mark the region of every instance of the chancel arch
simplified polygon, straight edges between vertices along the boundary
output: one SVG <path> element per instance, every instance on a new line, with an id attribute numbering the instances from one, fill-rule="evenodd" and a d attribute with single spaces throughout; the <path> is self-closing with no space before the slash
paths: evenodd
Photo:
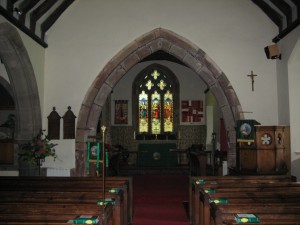
<path id="1" fill-rule="evenodd" d="M 173 32 L 162 28 L 157 28 L 143 35 L 132 42 L 119 52 L 113 59 L 109 61 L 98 75 L 90 87 L 82 104 L 79 114 L 77 126 L 76 147 L 76 164 L 75 172 L 77 176 L 84 175 L 86 158 L 86 149 L 85 142 L 89 135 L 95 135 L 98 121 L 101 112 L 104 106 L 106 101 L 114 87 L 118 82 L 133 66 L 137 64 L 145 58 L 153 54 L 158 51 L 162 51 L 173 56 L 190 68 L 201 78 L 215 97 L 218 103 L 219 109 L 223 116 L 228 137 L 228 144 L 229 148 L 228 155 L 228 166 L 235 166 L 236 155 L 235 148 L 236 143 L 235 136 L 235 121 L 241 118 L 241 106 L 235 92 L 226 76 L 207 54 L 194 44 Z"/>

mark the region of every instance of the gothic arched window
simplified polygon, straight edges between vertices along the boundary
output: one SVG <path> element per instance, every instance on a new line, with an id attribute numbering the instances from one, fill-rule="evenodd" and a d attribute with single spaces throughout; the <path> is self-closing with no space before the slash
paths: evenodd
<path id="1" fill-rule="evenodd" d="M 176 78 L 168 68 L 155 64 L 148 67 L 139 74 L 135 80 L 133 85 L 134 99 L 135 104 L 132 105 L 135 108 L 137 116 L 137 122 L 136 126 L 138 133 L 159 134 L 173 133 L 177 123 L 175 118 L 174 120 L 174 109 L 178 104 L 178 82 Z"/>

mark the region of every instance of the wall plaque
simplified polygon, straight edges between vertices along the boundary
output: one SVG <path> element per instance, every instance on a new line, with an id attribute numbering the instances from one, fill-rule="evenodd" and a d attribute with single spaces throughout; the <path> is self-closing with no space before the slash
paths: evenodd
<path id="1" fill-rule="evenodd" d="M 60 139 L 60 120 L 61 118 L 57 112 L 55 107 L 53 107 L 53 110 L 47 118 L 48 118 L 48 138 L 52 140 L 55 139 Z"/>
<path id="2" fill-rule="evenodd" d="M 63 118 L 64 122 L 63 123 L 63 133 L 64 131 L 63 138 L 66 139 L 75 139 L 75 121 L 76 117 L 72 111 L 71 112 L 71 108 L 69 105 L 68 110 L 64 115 Z"/>

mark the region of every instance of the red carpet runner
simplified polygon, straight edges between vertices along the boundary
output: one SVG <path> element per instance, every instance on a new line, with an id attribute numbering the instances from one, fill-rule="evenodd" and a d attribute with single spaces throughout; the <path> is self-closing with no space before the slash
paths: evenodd
<path id="1" fill-rule="evenodd" d="M 183 202 L 188 200 L 188 175 L 174 175 L 168 174 L 166 175 L 139 175 L 133 177 L 133 182 L 134 214 L 133 225 L 189 225 L 188 219 L 183 206 Z"/>

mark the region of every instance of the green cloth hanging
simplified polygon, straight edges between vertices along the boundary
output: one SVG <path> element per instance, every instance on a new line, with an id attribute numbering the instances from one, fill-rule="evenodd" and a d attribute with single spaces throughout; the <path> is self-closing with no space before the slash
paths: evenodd
<path id="1" fill-rule="evenodd" d="M 107 148 L 105 154 L 106 158 L 106 162 L 105 160 L 106 166 L 107 168 L 109 165 L 109 154 L 107 150 Z"/>
<path id="2" fill-rule="evenodd" d="M 100 157 L 101 149 L 100 144 L 101 143 L 97 142 L 97 155 L 96 166 L 96 170 L 97 176 L 100 172 L 100 165 L 99 167 L 100 161 Z"/>
<path id="3" fill-rule="evenodd" d="M 86 173 L 89 174 L 90 172 L 90 164 L 91 162 L 95 162 L 96 164 L 96 170 L 97 176 L 100 171 L 100 162 L 101 156 L 100 158 L 101 151 L 100 142 L 96 141 L 97 142 L 86 142 L 87 148 L 86 165 Z M 94 153 L 92 155 L 92 148 L 96 148 Z"/>

